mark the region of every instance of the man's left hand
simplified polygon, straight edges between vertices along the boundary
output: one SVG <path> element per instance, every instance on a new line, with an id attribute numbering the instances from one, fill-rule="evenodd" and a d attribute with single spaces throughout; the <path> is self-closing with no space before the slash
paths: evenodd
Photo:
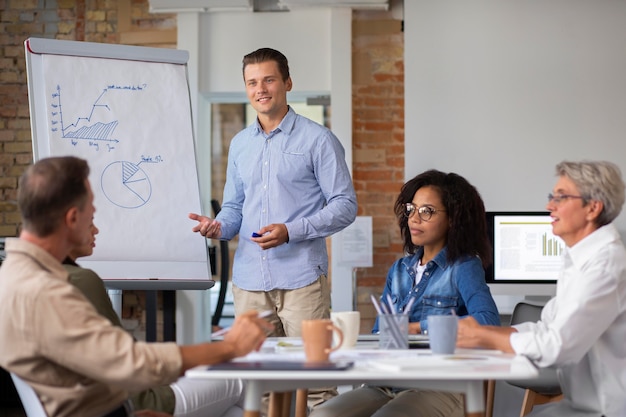
<path id="1" fill-rule="evenodd" d="M 264 250 L 275 247 L 279 246 L 289 241 L 289 236 L 288 231 L 285 224 L 271 224 L 260 229 L 257 233 L 261 235 L 260 237 L 252 237 L 251 240 L 259 245 Z"/>

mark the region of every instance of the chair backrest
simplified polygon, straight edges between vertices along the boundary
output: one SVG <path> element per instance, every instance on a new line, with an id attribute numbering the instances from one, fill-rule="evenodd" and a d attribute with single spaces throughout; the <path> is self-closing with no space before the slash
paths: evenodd
<path id="1" fill-rule="evenodd" d="M 538 377 L 531 380 L 511 381 L 507 381 L 509 384 L 536 392 L 543 395 L 553 396 L 561 394 L 561 389 L 555 368 L 540 368 Z M 537 322 L 541 317 L 541 312 L 544 305 L 523 301 L 516 304 L 512 314 L 510 324 L 512 325 L 527 322 Z"/>
<path id="2" fill-rule="evenodd" d="M 534 322 L 538 321 L 541 317 L 541 312 L 543 308 L 543 305 L 530 303 L 530 302 L 523 301 L 516 304 L 511 317 L 510 324 L 513 325 L 525 322 Z"/>
<path id="3" fill-rule="evenodd" d="M 33 388 L 18 376 L 11 372 L 11 377 L 18 393 L 27 417 L 48 417 L 45 410 Z"/>

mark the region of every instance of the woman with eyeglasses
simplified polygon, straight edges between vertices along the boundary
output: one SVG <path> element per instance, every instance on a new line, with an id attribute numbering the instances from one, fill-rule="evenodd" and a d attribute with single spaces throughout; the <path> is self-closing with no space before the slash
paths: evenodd
<path id="1" fill-rule="evenodd" d="M 404 245 L 405 256 L 394 263 L 389 270 L 381 300 L 391 300 L 394 311 L 403 312 L 409 307 L 409 333 L 427 333 L 427 316 L 432 315 L 456 314 L 461 317 L 471 316 L 481 324 L 500 325 L 499 313 L 486 283 L 484 269 L 491 260 L 491 248 L 487 233 L 484 204 L 478 190 L 459 174 L 429 170 L 418 175 L 403 185 L 394 207 Z M 393 417 L 400 416 L 459 417 L 464 416 L 463 395 L 445 392 L 370 386 L 366 385 L 340 395 L 316 407 L 309 417 Z M 379 331 L 377 319 L 372 332 Z"/>
<path id="2" fill-rule="evenodd" d="M 553 233 L 565 242 L 562 265 L 558 275 L 556 295 L 544 305 L 539 322 L 524 322 L 511 327 L 480 326 L 470 317 L 459 322 L 457 343 L 460 347 L 496 349 L 513 354 L 526 356 L 539 368 L 551 367 L 556 369 L 564 396 L 562 400 L 535 409 L 527 416 L 540 417 L 600 417 L 626 417 L 626 249 L 615 221 L 622 211 L 626 198 L 626 186 L 619 166 L 609 161 L 578 160 L 557 163 L 555 171 L 557 179 L 546 207 L 551 216 Z"/>
<path id="3" fill-rule="evenodd" d="M 383 294 L 383 300 L 390 296 L 396 311 L 403 311 L 411 302 L 409 333 L 427 333 L 427 316 L 432 315 L 451 314 L 452 308 L 458 316 L 472 315 L 481 323 L 499 324 L 499 314 L 484 278 L 484 268 L 488 266 L 492 259 L 483 200 L 475 187 L 459 174 L 430 170 L 418 175 L 404 184 L 395 204 L 395 211 L 407 256 L 395 262 L 389 270 Z M 379 330 L 376 322 L 374 332 Z"/>

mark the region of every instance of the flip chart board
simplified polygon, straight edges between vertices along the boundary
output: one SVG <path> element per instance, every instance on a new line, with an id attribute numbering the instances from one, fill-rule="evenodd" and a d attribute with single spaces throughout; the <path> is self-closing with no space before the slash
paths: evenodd
<path id="1" fill-rule="evenodd" d="M 31 38 L 25 41 L 33 148 L 35 160 L 50 156 L 74 155 L 88 160 L 91 169 L 90 178 L 96 205 L 95 223 L 99 230 L 93 255 L 80 260 L 81 265 L 93 269 L 106 279 L 161 279 L 210 280 L 206 240 L 191 231 L 195 223 L 187 218 L 189 212 L 201 212 L 186 63 L 189 53 L 179 50 Z"/>

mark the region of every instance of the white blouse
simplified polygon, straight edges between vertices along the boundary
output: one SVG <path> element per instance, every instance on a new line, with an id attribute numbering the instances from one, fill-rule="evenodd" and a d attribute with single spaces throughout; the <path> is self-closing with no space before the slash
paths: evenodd
<path id="1" fill-rule="evenodd" d="M 557 283 L 556 296 L 548 302 L 543 310 L 541 320 L 536 323 L 524 323 L 514 326 L 519 332 L 510 335 L 511 345 L 517 354 L 525 355 L 542 367 L 556 365 L 565 398 L 577 409 L 599 411 L 608 417 L 617 416 L 626 416 L 626 251 L 616 228 L 611 224 L 597 230 L 573 246 L 565 250 L 563 269 Z"/>

